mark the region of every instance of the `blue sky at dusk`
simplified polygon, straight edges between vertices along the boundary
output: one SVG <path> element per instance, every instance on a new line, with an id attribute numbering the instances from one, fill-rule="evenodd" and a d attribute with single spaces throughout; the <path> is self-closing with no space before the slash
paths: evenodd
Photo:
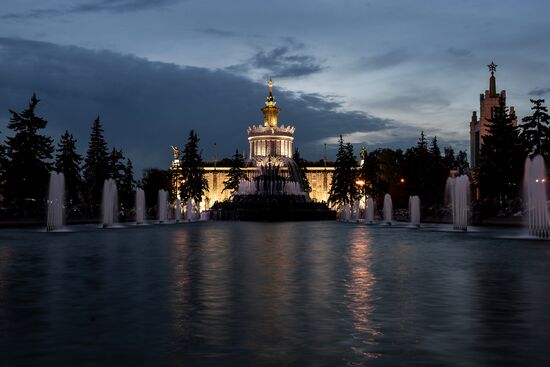
<path id="1" fill-rule="evenodd" d="M 171 145 L 183 145 L 191 128 L 198 132 L 205 160 L 247 148 L 246 127 L 262 122 L 261 108 L 267 93 L 267 78 L 275 79 L 274 93 L 282 110 L 279 123 L 296 126 L 296 144 L 308 160 L 322 159 L 324 141 L 329 144 L 331 156 L 339 133 L 358 146 L 404 148 L 414 144 L 421 130 L 456 149 L 467 149 L 470 113 L 479 108 L 479 96 L 488 86 L 487 64 L 493 60 L 497 65 L 497 90 L 507 89 L 508 103 L 515 106 L 519 119 L 529 112 L 529 99 L 550 97 L 550 21 L 550 1 L 470 1 L 400 1 L 318 0 L 314 1 L 110 0 L 4 0 L 0 9 L 0 105 L 1 133 L 5 138 L 10 109 L 23 109 L 34 91 L 42 101 L 39 112 L 50 122 L 46 132 L 57 140 L 66 128 L 78 138 L 80 152 L 84 154 L 92 121 L 100 114 L 108 142 L 126 152 L 138 170 L 152 166 L 167 167 L 171 158 Z"/>

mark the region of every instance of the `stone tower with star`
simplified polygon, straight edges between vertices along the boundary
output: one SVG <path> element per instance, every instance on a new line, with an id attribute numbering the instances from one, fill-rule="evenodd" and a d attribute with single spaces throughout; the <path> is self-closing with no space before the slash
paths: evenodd
<path id="1" fill-rule="evenodd" d="M 506 92 L 504 89 L 499 93 L 496 92 L 496 79 L 495 74 L 497 66 L 493 61 L 488 66 L 490 74 L 489 83 L 489 89 L 480 95 L 480 112 L 478 117 L 477 111 L 473 111 L 470 123 L 470 160 L 472 168 L 478 166 L 480 151 L 483 141 L 484 136 L 489 135 L 489 129 L 490 121 L 492 118 L 493 108 L 499 105 L 500 98 L 504 100 L 504 104 L 506 105 Z M 514 107 L 512 105 L 509 111 L 511 115 L 515 115 Z M 517 124 L 517 120 L 513 123 Z"/>

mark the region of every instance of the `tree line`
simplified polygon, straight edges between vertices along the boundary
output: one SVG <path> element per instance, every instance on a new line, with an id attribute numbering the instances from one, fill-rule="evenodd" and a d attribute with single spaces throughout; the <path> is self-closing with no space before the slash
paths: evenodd
<path id="1" fill-rule="evenodd" d="M 42 133 L 47 125 L 48 121 L 36 113 L 40 101 L 34 93 L 27 107 L 21 112 L 9 110 L 11 117 L 6 127 L 13 133 L 5 139 L 4 144 L 0 144 L 0 194 L 2 198 L 2 215 L 11 218 L 43 218 L 46 202 L 46 196 L 50 171 L 62 172 L 65 177 L 67 215 L 72 218 L 98 217 L 104 179 L 111 178 L 115 180 L 118 188 L 121 212 L 128 211 L 132 208 L 135 184 L 132 161 L 124 156 L 122 151 L 114 147 L 110 150 L 103 134 L 103 130 L 99 116 L 93 121 L 87 153 L 84 158 L 76 149 L 77 140 L 66 130 L 55 146 L 52 138 Z"/>
<path id="2" fill-rule="evenodd" d="M 451 170 L 461 174 L 467 173 L 469 168 L 466 151 L 459 151 L 456 155 L 452 147 L 445 147 L 442 153 L 436 136 L 429 141 L 422 131 L 416 145 L 405 150 L 399 149 L 380 148 L 369 152 L 365 146 L 360 151 L 361 162 L 359 166 L 352 143 L 345 143 L 340 135 L 331 188 L 329 194 L 329 202 L 333 205 L 339 205 L 352 204 L 361 198 L 372 197 L 378 202 L 382 202 L 383 197 L 387 192 L 391 195 L 396 207 L 407 207 L 409 195 L 417 195 L 421 197 L 424 207 L 430 207 L 435 208 L 443 204 L 445 184 Z"/>
<path id="3" fill-rule="evenodd" d="M 498 105 L 492 109 L 492 117 L 489 121 L 488 134 L 484 137 L 480 152 L 479 165 L 470 169 L 465 151 L 454 152 L 453 147 L 446 147 L 441 151 L 436 137 L 428 140 L 422 131 L 416 145 L 405 150 L 382 148 L 367 152 L 366 147 L 361 150 L 362 166 L 358 166 L 352 143 L 344 143 L 340 135 L 335 166 L 329 198 L 329 202 L 335 205 L 351 204 L 363 197 L 370 196 L 380 201 L 385 193 L 390 193 L 398 207 L 406 207 L 409 195 L 419 195 L 424 209 L 433 213 L 444 204 L 444 193 L 447 179 L 453 170 L 456 175 L 468 174 L 475 193 L 476 209 L 486 216 L 493 215 L 503 211 L 509 214 L 521 209 L 521 191 L 525 158 L 539 154 L 543 156 L 546 162 L 550 162 L 550 118 L 543 99 L 531 99 L 532 113 L 522 119 L 522 124 L 516 125 L 516 116 L 512 114 L 501 97 Z"/>

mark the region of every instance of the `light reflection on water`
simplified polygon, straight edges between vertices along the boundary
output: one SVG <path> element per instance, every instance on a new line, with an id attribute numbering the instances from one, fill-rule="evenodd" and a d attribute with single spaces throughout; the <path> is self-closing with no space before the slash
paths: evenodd
<path id="1" fill-rule="evenodd" d="M 496 239 L 480 236 L 326 223 L 241 223 L 220 222 L 157 226 L 102 231 L 85 227 L 79 232 L 59 234 L 0 231 L 0 361 L 0 365 L 130 365 L 139 366 L 222 365 L 348 365 L 352 366 L 419 365 L 471 366 L 476 365 L 550 365 L 550 294 L 548 290 L 550 275 L 550 245 L 541 242 Z"/>

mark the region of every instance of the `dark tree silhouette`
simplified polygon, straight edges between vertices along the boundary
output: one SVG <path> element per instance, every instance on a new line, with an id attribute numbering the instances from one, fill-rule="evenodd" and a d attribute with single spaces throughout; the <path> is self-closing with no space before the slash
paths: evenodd
<path id="1" fill-rule="evenodd" d="M 410 195 L 418 195 L 420 198 L 423 206 L 427 205 L 431 199 L 430 188 L 430 180 L 432 180 L 430 169 L 433 165 L 431 161 L 439 149 L 436 142 L 435 151 L 430 152 L 424 132 L 422 131 L 416 146 L 406 150 L 404 158 L 405 161 L 403 169 L 407 187 Z M 426 198 L 430 195 L 430 199 Z"/>
<path id="2" fill-rule="evenodd" d="M 123 209 L 125 215 L 127 216 L 130 210 L 134 207 L 135 195 L 135 183 L 133 171 L 133 165 L 130 159 L 126 159 L 126 164 L 122 164 L 122 169 L 120 173 L 120 177 L 117 183 L 121 208 Z"/>
<path id="3" fill-rule="evenodd" d="M 533 105 L 530 109 L 533 111 L 532 115 L 522 118 L 523 124 L 520 126 L 521 130 L 520 138 L 525 142 L 525 148 L 529 155 L 533 156 L 540 153 L 548 163 L 550 156 L 550 117 L 546 106 L 544 106 L 544 99 L 536 99 L 538 100 L 529 99 Z"/>
<path id="4" fill-rule="evenodd" d="M 224 187 L 222 191 L 228 191 L 232 194 L 238 190 L 240 182 L 246 179 L 246 175 L 242 169 L 244 166 L 244 158 L 242 154 L 241 155 L 237 149 L 235 153 L 232 157 L 231 161 L 231 165 L 227 175 L 227 179 L 223 183 Z"/>
<path id="5" fill-rule="evenodd" d="M 82 201 L 82 178 L 80 172 L 80 167 L 82 160 L 82 156 L 76 152 L 76 141 L 73 136 L 67 131 L 64 132 L 58 144 L 57 153 L 55 163 L 55 169 L 59 172 L 63 173 L 65 178 L 66 198 L 67 206 L 72 207 L 79 205 Z"/>
<path id="6" fill-rule="evenodd" d="M 170 173 L 168 170 L 162 170 L 155 168 L 144 169 L 142 179 L 140 185 L 144 191 L 146 203 L 148 210 L 148 216 L 155 215 L 157 211 L 158 197 L 158 191 L 162 189 L 168 192 L 172 189 L 172 183 Z"/>
<path id="7" fill-rule="evenodd" d="M 85 160 L 83 177 L 86 184 L 86 199 L 90 215 L 94 216 L 98 215 L 104 181 L 105 179 L 109 178 L 109 155 L 106 142 L 103 135 L 103 131 L 99 115 L 92 125 L 92 129 L 87 154 Z"/>
<path id="8" fill-rule="evenodd" d="M 4 201 L 15 216 L 40 216 L 43 212 L 48 181 L 48 174 L 52 166 L 51 161 L 54 149 L 52 138 L 39 134 L 39 130 L 44 129 L 48 122 L 34 113 L 39 101 L 34 93 L 27 108 L 20 113 L 10 110 L 11 117 L 7 127 L 16 134 L 12 137 L 8 137 L 6 141 L 6 158 L 4 162 L 4 175 L 5 179 L 4 186 Z"/>
<path id="9" fill-rule="evenodd" d="M 191 129 L 188 140 L 184 148 L 182 159 L 182 175 L 183 183 L 181 186 L 181 196 L 184 202 L 191 198 L 197 206 L 200 203 L 205 191 L 208 190 L 208 182 L 205 176 L 204 166 L 198 145 L 199 139 L 195 131 Z"/>
<path id="10" fill-rule="evenodd" d="M 356 170 L 357 162 L 353 150 L 353 146 L 349 143 L 344 144 L 342 136 L 340 134 L 339 143 L 335 165 L 335 169 L 333 173 L 331 187 L 328 200 L 331 205 L 339 205 L 352 204 L 355 200 L 359 198 L 359 190 L 356 184 L 357 171 Z"/>
<path id="11" fill-rule="evenodd" d="M 514 124 L 515 116 L 510 114 L 502 98 L 497 106 L 493 108 L 492 115 L 489 126 L 489 134 L 483 137 L 483 144 L 480 151 L 480 163 L 478 169 L 478 178 L 481 197 L 490 201 L 498 207 L 503 207 L 507 205 L 507 201 L 516 198 L 520 187 L 520 183 L 523 170 L 522 168 L 526 153 L 518 134 L 518 129 Z"/>
<path id="12" fill-rule="evenodd" d="M 423 193 L 423 199 L 427 205 L 436 206 L 443 204 L 446 181 L 449 176 L 449 170 L 446 166 L 437 141 L 437 137 L 433 137 L 429 150 L 429 160 L 427 166 L 427 171 L 423 172 L 424 178 L 423 180 L 426 184 L 426 192 Z"/>

